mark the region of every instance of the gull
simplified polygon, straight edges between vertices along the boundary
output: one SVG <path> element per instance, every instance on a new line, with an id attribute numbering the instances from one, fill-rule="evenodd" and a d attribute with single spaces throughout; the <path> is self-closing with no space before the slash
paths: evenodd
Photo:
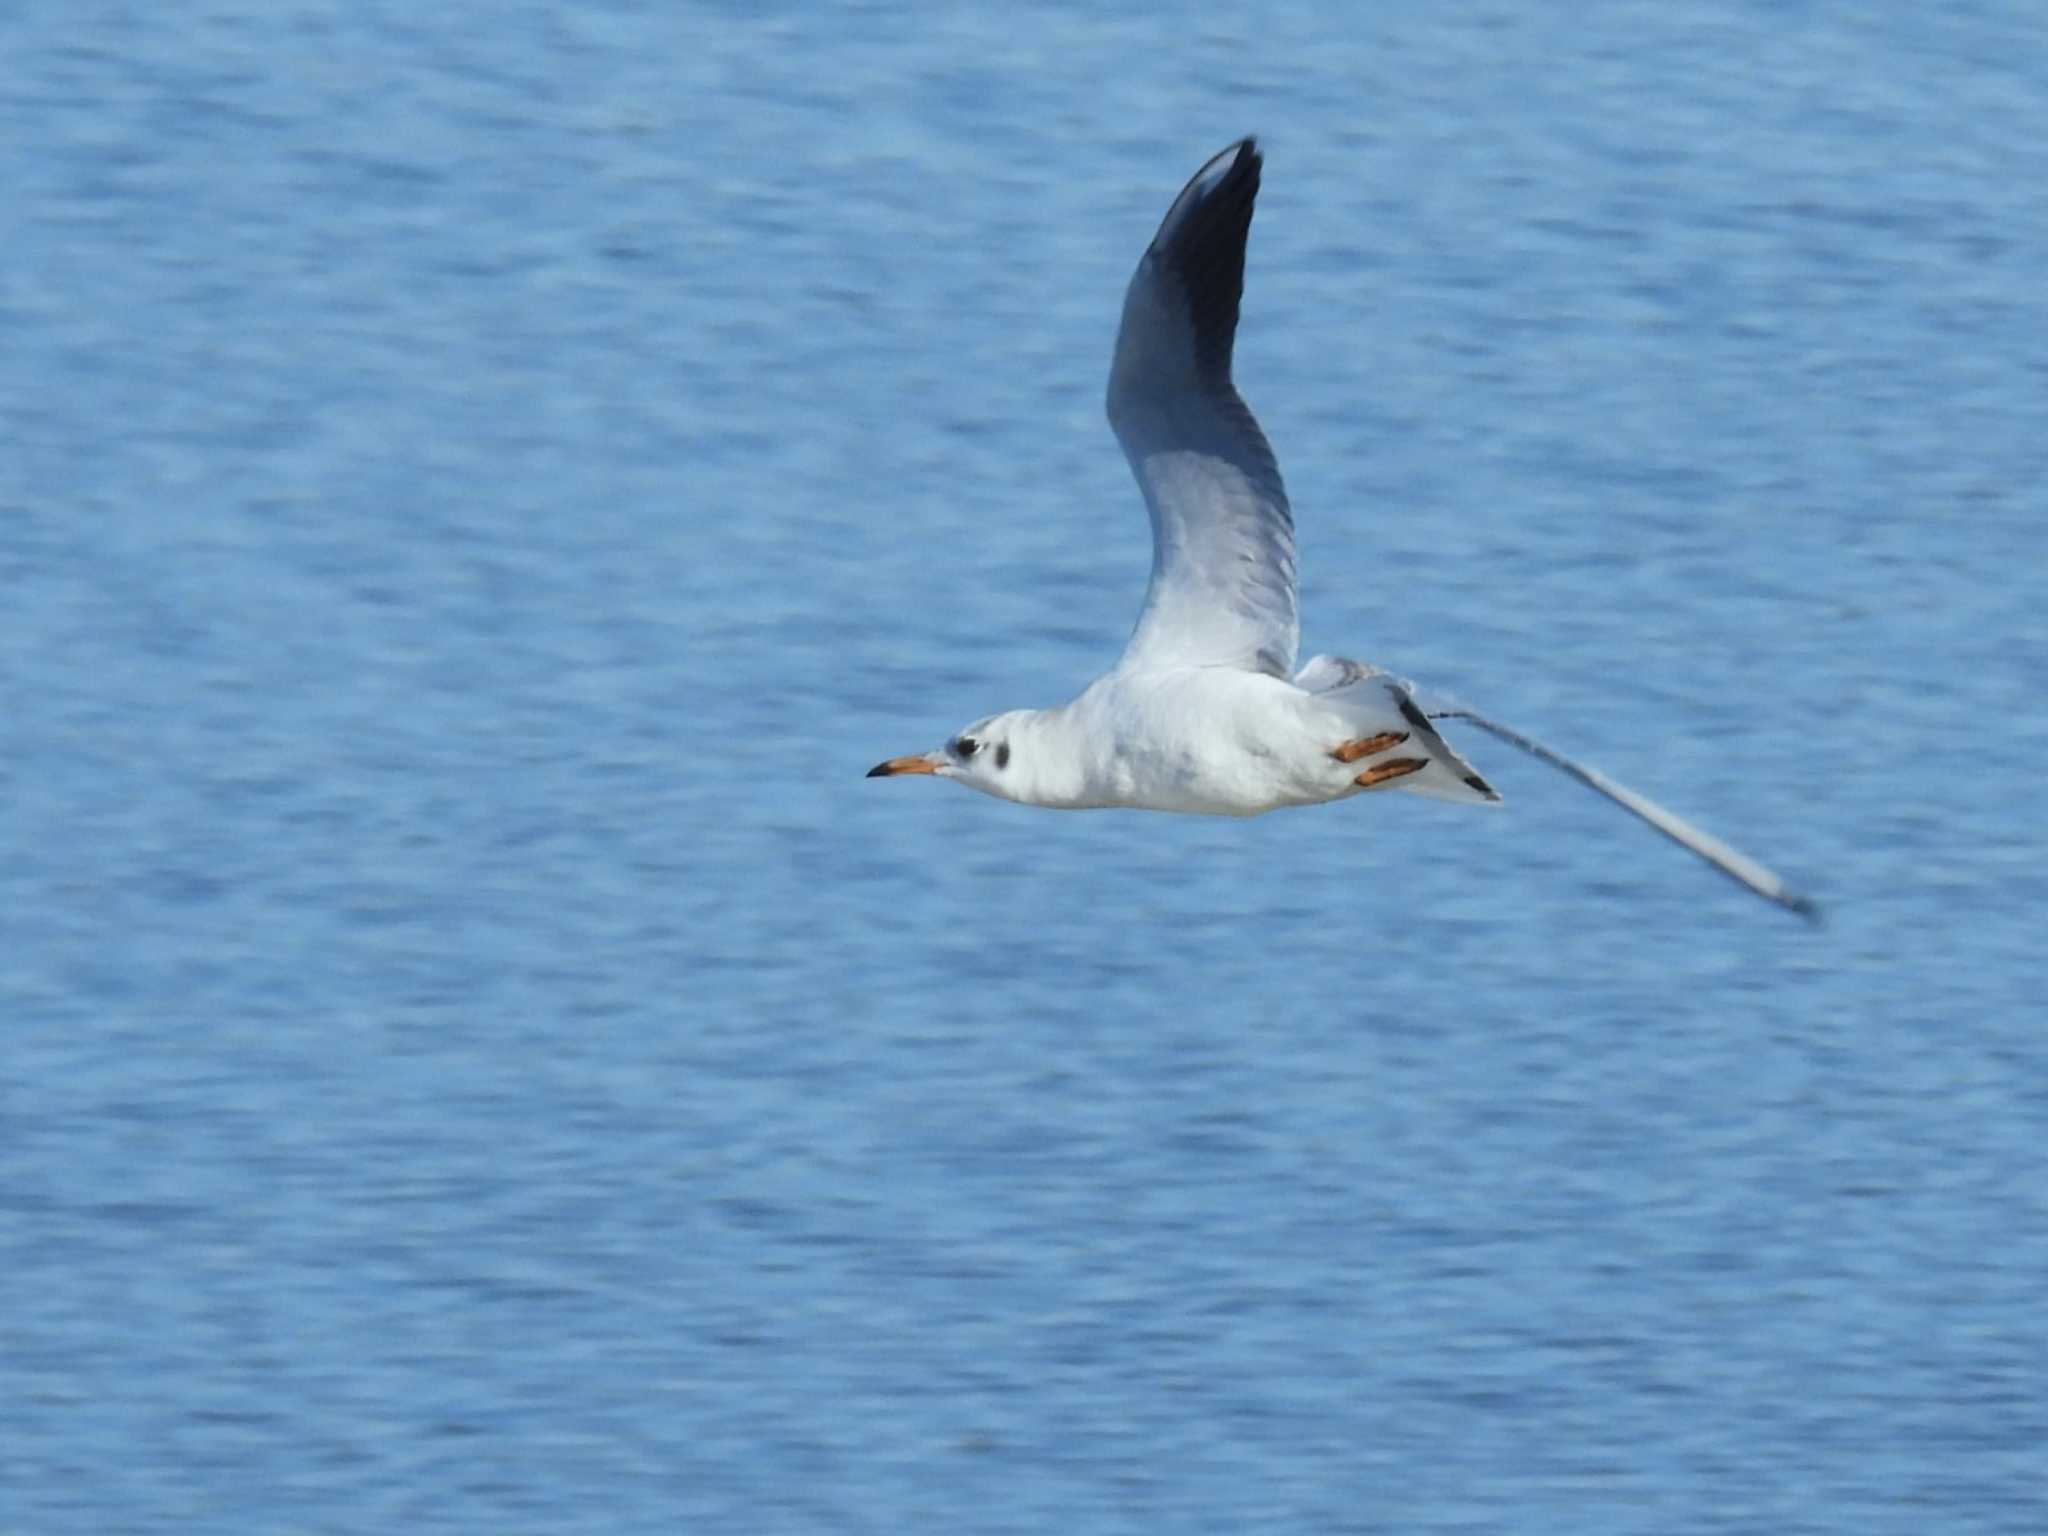
<path id="1" fill-rule="evenodd" d="M 867 776 L 932 775 L 1023 805 L 1061 809 L 1128 808 L 1243 817 L 1391 789 L 1472 804 L 1497 804 L 1502 797 L 1446 739 L 1438 722 L 1459 720 L 1522 749 L 1600 793 L 1757 895 L 1813 920 L 1819 909 L 1766 866 L 1633 790 L 1507 725 L 1366 662 L 1319 654 L 1297 670 L 1298 608 L 1293 517 L 1273 450 L 1233 383 L 1232 361 L 1250 226 L 1263 157 L 1249 136 L 1205 163 L 1173 202 L 1127 287 L 1110 374 L 1106 413 L 1142 492 L 1154 534 L 1150 583 L 1136 626 L 1118 663 L 1063 707 L 1006 711 L 974 721 L 934 751 L 882 761 Z"/>

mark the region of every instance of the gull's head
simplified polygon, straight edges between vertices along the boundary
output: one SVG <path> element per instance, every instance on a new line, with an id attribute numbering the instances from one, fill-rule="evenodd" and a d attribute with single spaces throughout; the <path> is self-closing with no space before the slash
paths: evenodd
<path id="1" fill-rule="evenodd" d="M 1027 712 L 1020 711 L 981 719 L 956 733 L 942 746 L 930 752 L 886 760 L 868 771 L 869 778 L 905 775 L 928 775 L 951 779 L 1000 798 L 1018 798 L 1018 747 L 1013 739 L 1019 716 Z"/>

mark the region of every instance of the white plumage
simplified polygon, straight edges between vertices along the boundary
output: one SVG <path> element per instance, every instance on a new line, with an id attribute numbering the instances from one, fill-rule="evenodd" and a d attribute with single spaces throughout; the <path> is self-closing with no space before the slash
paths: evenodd
<path id="1" fill-rule="evenodd" d="M 1295 670 L 1299 628 L 1293 521 L 1273 451 L 1233 384 L 1231 365 L 1249 230 L 1262 161 L 1249 137 L 1207 162 L 1175 199 L 1128 285 L 1108 389 L 1107 413 L 1145 499 L 1155 540 L 1151 579 L 1137 623 L 1119 663 L 1064 707 L 1011 711 L 975 722 L 933 752 L 887 760 L 869 775 L 932 774 L 1023 804 L 1060 808 L 1120 807 L 1236 816 L 1329 801 L 1384 788 L 1477 804 L 1501 798 L 1444 738 L 1436 722 L 1461 718 L 1569 773 L 1757 894 L 1811 918 L 1818 909 L 1762 864 L 1587 766 L 1463 705 L 1429 698 L 1377 666 L 1324 655 Z"/>

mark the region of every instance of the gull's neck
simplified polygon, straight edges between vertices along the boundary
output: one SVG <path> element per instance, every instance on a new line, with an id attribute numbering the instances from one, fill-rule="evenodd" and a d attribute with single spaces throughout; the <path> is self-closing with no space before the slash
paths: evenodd
<path id="1" fill-rule="evenodd" d="M 1081 722 L 1087 695 L 1057 708 L 1009 711 L 1001 718 L 1011 750 L 1010 763 L 982 785 L 992 793 L 1024 804 L 1058 808 L 1076 808 L 1106 804 L 1100 781 L 1107 766 L 1096 760 L 1100 753 L 1099 738 L 1093 741 Z"/>

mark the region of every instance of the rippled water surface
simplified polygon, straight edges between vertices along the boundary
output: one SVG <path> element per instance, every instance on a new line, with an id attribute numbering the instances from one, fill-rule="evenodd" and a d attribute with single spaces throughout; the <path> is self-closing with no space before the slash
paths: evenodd
<path id="1" fill-rule="evenodd" d="M 0 1526 L 26 1532 L 1952 1532 L 2047 1529 L 2048 1036 L 2042 1015 L 2043 487 L 2048 481 L 2048 49 L 2025 7 L 1722 3 L 1544 8 L 1273 4 L 1122 19 L 1094 8 L 29 4 L 0 16 L 5 253 L 0 272 Z M 1268 150 L 1237 369 L 1286 466 L 1301 528 L 1306 647 L 1367 656 L 1473 698 L 1761 851 L 1828 904 L 1818 931 L 1755 902 L 1562 778 L 1481 738 L 1467 745 L 1510 802 L 1496 815 L 1387 795 L 1249 822 L 1035 812 L 863 770 L 1001 707 L 1058 702 L 1116 654 L 1143 590 L 1146 523 L 1099 407 L 1122 282 L 1175 188 L 1210 152 L 1253 130 Z"/>

